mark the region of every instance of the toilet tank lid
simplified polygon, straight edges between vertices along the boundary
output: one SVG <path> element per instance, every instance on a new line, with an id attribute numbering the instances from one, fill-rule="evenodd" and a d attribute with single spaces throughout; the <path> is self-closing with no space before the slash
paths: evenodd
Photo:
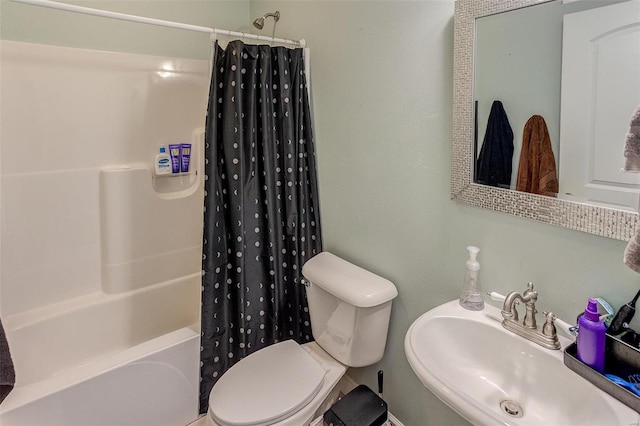
<path id="1" fill-rule="evenodd" d="M 329 293 L 350 304 L 357 307 L 373 307 L 389 301 L 396 297 L 398 293 L 394 284 L 388 280 L 351 263 L 327 251 L 320 253 L 307 261 L 304 265 L 302 270 L 304 277 L 314 285 L 317 285 Z"/>

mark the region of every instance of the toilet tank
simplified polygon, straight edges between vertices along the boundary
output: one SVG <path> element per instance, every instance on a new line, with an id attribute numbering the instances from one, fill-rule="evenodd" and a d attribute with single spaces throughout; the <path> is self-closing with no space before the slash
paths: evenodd
<path id="1" fill-rule="evenodd" d="M 386 343 L 392 300 L 398 293 L 394 284 L 383 278 L 327 252 L 322 252 L 309 260 L 304 264 L 302 272 L 307 281 L 307 296 L 313 336 L 316 342 L 335 359 L 349 367 L 360 367 L 373 364 L 382 359 Z"/>

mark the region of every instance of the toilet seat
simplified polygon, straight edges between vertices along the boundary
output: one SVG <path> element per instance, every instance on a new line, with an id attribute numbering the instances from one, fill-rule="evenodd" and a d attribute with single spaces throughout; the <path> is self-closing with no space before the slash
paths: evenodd
<path id="1" fill-rule="evenodd" d="M 209 398 L 209 412 L 218 424 L 226 426 L 260 426 L 273 424 L 294 414 L 311 401 L 322 387 L 325 371 L 304 348 L 291 339 L 257 351 L 237 363 L 221 377 L 211 391 Z"/>

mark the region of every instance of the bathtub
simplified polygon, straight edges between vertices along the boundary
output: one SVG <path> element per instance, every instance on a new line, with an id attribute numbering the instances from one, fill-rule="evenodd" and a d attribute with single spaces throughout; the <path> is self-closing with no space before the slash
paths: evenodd
<path id="1" fill-rule="evenodd" d="M 199 323 L 200 272 L 185 277 L 136 290 L 112 295 L 101 292 L 12 316 L 3 320 L 16 370 L 16 386 L 0 406 L 0 424 L 4 426 L 29 425 L 72 426 L 185 425 L 195 420 L 198 414 L 200 332 Z"/>

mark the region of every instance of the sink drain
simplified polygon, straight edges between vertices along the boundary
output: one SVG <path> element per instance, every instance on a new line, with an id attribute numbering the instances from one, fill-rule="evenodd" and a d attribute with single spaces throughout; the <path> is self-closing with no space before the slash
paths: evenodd
<path id="1" fill-rule="evenodd" d="M 522 407 L 516 402 L 512 400 L 505 400 L 500 403 L 500 407 L 502 411 L 512 417 L 518 418 L 522 417 L 524 413 Z"/>

